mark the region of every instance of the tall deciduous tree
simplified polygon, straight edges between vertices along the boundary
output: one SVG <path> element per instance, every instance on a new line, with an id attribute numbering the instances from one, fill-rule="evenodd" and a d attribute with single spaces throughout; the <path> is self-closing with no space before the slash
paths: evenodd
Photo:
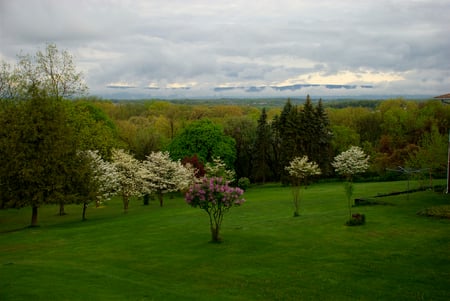
<path id="1" fill-rule="evenodd" d="M 19 88 L 26 92 L 30 84 L 36 86 L 45 91 L 51 96 L 57 99 L 64 98 L 69 98 L 78 95 L 84 95 L 87 91 L 87 87 L 84 82 L 82 73 L 76 70 L 72 55 L 68 51 L 64 50 L 60 51 L 55 44 L 48 44 L 44 51 L 38 50 L 34 56 L 28 54 L 24 55 L 22 54 L 18 56 L 19 60 L 16 70 Z"/>
<path id="2" fill-rule="evenodd" d="M 25 101 L 3 101 L 1 110 L 0 127 L 0 195 L 1 207 L 7 207 L 20 208 L 29 205 L 32 209 L 31 225 L 36 226 L 38 222 L 38 209 L 41 205 L 59 202 L 66 197 L 68 184 L 74 171 L 78 166 L 73 162 L 76 157 L 76 151 L 73 130 L 68 126 L 66 110 L 62 102 L 58 101 L 37 89 L 31 89 L 29 93 L 29 99 Z"/>
<path id="3" fill-rule="evenodd" d="M 212 162 L 213 158 L 218 157 L 222 159 L 229 168 L 233 168 L 236 157 L 235 143 L 234 139 L 226 135 L 225 134 L 221 126 L 218 125 L 207 119 L 203 119 L 194 122 L 189 125 L 178 135 L 173 139 L 168 148 L 171 157 L 176 160 L 195 155 L 196 154 L 203 163 Z"/>

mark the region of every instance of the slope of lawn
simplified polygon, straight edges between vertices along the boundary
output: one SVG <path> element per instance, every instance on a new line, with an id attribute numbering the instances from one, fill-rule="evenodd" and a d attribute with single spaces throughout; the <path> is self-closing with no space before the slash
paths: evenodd
<path id="1" fill-rule="evenodd" d="M 162 209 L 154 201 L 145 207 L 140 200 L 131 201 L 128 214 L 122 213 L 120 200 L 116 199 L 99 208 L 90 207 L 87 212 L 88 221 L 81 222 L 81 206 L 66 206 L 67 216 L 57 216 L 57 206 L 41 208 L 39 214 L 40 228 L 26 228 L 31 218 L 31 208 L 0 211 L 0 300 L 450 300 L 450 220 L 425 217 L 416 214 L 420 209 L 449 203 L 449 197 L 441 193 L 425 191 L 382 198 L 385 205 L 355 207 L 352 211 L 366 214 L 365 226 L 351 227 L 343 225 L 349 217 L 342 183 L 313 184 L 303 191 L 299 217 L 294 218 L 290 189 L 276 184 L 252 187 L 245 194 L 247 201 L 241 208 L 232 208 L 225 216 L 221 233 L 223 240 L 221 244 L 209 243 L 210 238 L 208 218 L 205 212 L 186 205 L 182 197 L 167 198 Z M 354 197 L 371 197 L 378 194 L 404 190 L 407 182 L 356 183 Z"/>

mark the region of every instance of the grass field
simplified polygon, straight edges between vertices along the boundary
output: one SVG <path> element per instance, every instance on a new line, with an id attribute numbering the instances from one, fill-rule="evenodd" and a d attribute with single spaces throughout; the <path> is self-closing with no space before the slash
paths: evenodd
<path id="1" fill-rule="evenodd" d="M 0 300 L 450 300 L 450 220 L 418 216 L 416 212 L 427 207 L 450 203 L 449 196 L 429 191 L 404 194 L 382 198 L 387 205 L 355 207 L 352 211 L 366 214 L 365 226 L 349 227 L 344 225 L 349 216 L 342 183 L 313 184 L 303 192 L 299 217 L 294 218 L 290 189 L 273 184 L 250 188 L 245 194 L 247 201 L 241 208 L 233 208 L 225 216 L 221 233 L 223 244 L 209 243 L 210 238 L 208 218 L 205 212 L 188 206 L 180 196 L 165 200 L 165 206 L 161 208 L 154 201 L 147 207 L 137 200 L 131 202 L 128 214 L 122 213 L 120 200 L 113 200 L 101 208 L 90 207 L 87 212 L 87 221 L 81 222 L 81 206 L 66 206 L 67 216 L 57 216 L 58 207 L 52 206 L 41 208 L 39 214 L 40 228 L 26 228 L 31 219 L 31 208 L 0 211 Z M 404 190 L 407 182 L 390 182 L 386 183 L 356 183 L 354 197 L 370 197 L 378 194 Z"/>

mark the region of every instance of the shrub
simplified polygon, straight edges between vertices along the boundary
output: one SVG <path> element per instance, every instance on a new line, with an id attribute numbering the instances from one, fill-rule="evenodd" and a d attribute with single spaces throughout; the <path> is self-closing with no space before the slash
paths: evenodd
<path id="1" fill-rule="evenodd" d="M 238 180 L 238 184 L 237 186 L 242 189 L 245 190 L 248 188 L 249 188 L 250 184 L 251 184 L 249 179 L 246 177 L 242 177 Z"/>
<path id="2" fill-rule="evenodd" d="M 212 242 L 220 242 L 221 240 L 219 235 L 220 229 L 224 214 L 226 212 L 233 206 L 240 206 L 245 200 L 242 196 L 244 192 L 243 190 L 237 187 L 229 187 L 229 182 L 222 178 L 208 178 L 204 177 L 200 183 L 193 184 L 185 194 L 185 199 L 188 204 L 193 207 L 198 207 L 206 211 L 209 216 L 211 233 L 212 237 Z"/>
<path id="3" fill-rule="evenodd" d="M 417 213 L 418 215 L 427 216 L 433 217 L 444 218 L 450 219 L 450 205 L 444 205 L 440 206 L 435 206 L 423 209 Z"/>
<path id="4" fill-rule="evenodd" d="M 365 216 L 364 214 L 354 213 L 356 214 L 352 214 L 351 220 L 350 218 L 346 223 L 347 226 L 356 226 L 365 224 Z"/>

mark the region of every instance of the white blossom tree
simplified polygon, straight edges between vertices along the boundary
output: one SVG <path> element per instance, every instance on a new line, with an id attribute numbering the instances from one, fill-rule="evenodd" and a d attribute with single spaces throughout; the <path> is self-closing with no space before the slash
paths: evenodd
<path id="1" fill-rule="evenodd" d="M 82 190 L 83 204 L 83 211 L 82 218 L 84 221 L 87 207 L 90 202 L 95 201 L 97 207 L 105 201 L 110 199 L 117 191 L 119 187 L 119 175 L 114 165 L 107 161 L 103 160 L 97 151 L 88 150 L 86 151 L 78 152 L 82 159 L 87 159 L 87 169 L 84 175 L 83 179 L 81 179 L 82 183 L 80 190 Z"/>
<path id="2" fill-rule="evenodd" d="M 318 165 L 314 162 L 310 162 L 307 156 L 301 157 L 296 157 L 290 162 L 289 166 L 284 167 L 288 172 L 290 176 L 292 185 L 292 190 L 294 202 L 294 209 L 295 207 L 294 215 L 295 217 L 299 216 L 300 195 L 301 189 L 301 185 L 302 181 L 306 181 L 307 177 L 314 175 L 318 175 L 322 173 Z"/>
<path id="3" fill-rule="evenodd" d="M 206 163 L 205 168 L 206 176 L 209 178 L 217 177 L 218 178 L 223 178 L 228 181 L 232 182 L 234 180 L 235 176 L 236 175 L 234 170 L 227 169 L 227 167 L 223 160 L 218 157 L 214 157 L 216 158 L 213 158 L 213 162 L 210 162 Z"/>
<path id="4" fill-rule="evenodd" d="M 140 162 L 136 159 L 129 153 L 121 149 L 113 149 L 112 152 L 112 158 L 113 164 L 118 174 L 118 191 L 122 197 L 124 209 L 125 214 L 128 209 L 130 198 L 134 196 L 140 196 L 143 191 L 143 181 L 140 170 L 142 168 Z"/>
<path id="5" fill-rule="evenodd" d="M 346 179 L 346 183 L 345 188 L 348 204 L 350 219 L 352 218 L 351 208 L 352 204 L 351 199 L 353 192 L 353 176 L 356 174 L 365 172 L 369 167 L 369 161 L 370 157 L 364 153 L 364 151 L 359 147 L 355 146 L 351 146 L 348 150 L 343 152 L 335 157 L 332 165 L 337 173 L 345 177 Z"/>
<path id="6" fill-rule="evenodd" d="M 192 184 L 195 177 L 195 172 L 193 168 L 183 166 L 180 161 L 172 161 L 168 152 L 153 152 L 149 155 L 146 158 L 142 163 L 142 169 L 140 170 L 141 176 L 144 181 L 144 190 L 148 193 L 155 193 L 158 197 L 161 206 L 163 206 L 163 198 L 165 193 L 181 190 L 185 190 Z"/>

